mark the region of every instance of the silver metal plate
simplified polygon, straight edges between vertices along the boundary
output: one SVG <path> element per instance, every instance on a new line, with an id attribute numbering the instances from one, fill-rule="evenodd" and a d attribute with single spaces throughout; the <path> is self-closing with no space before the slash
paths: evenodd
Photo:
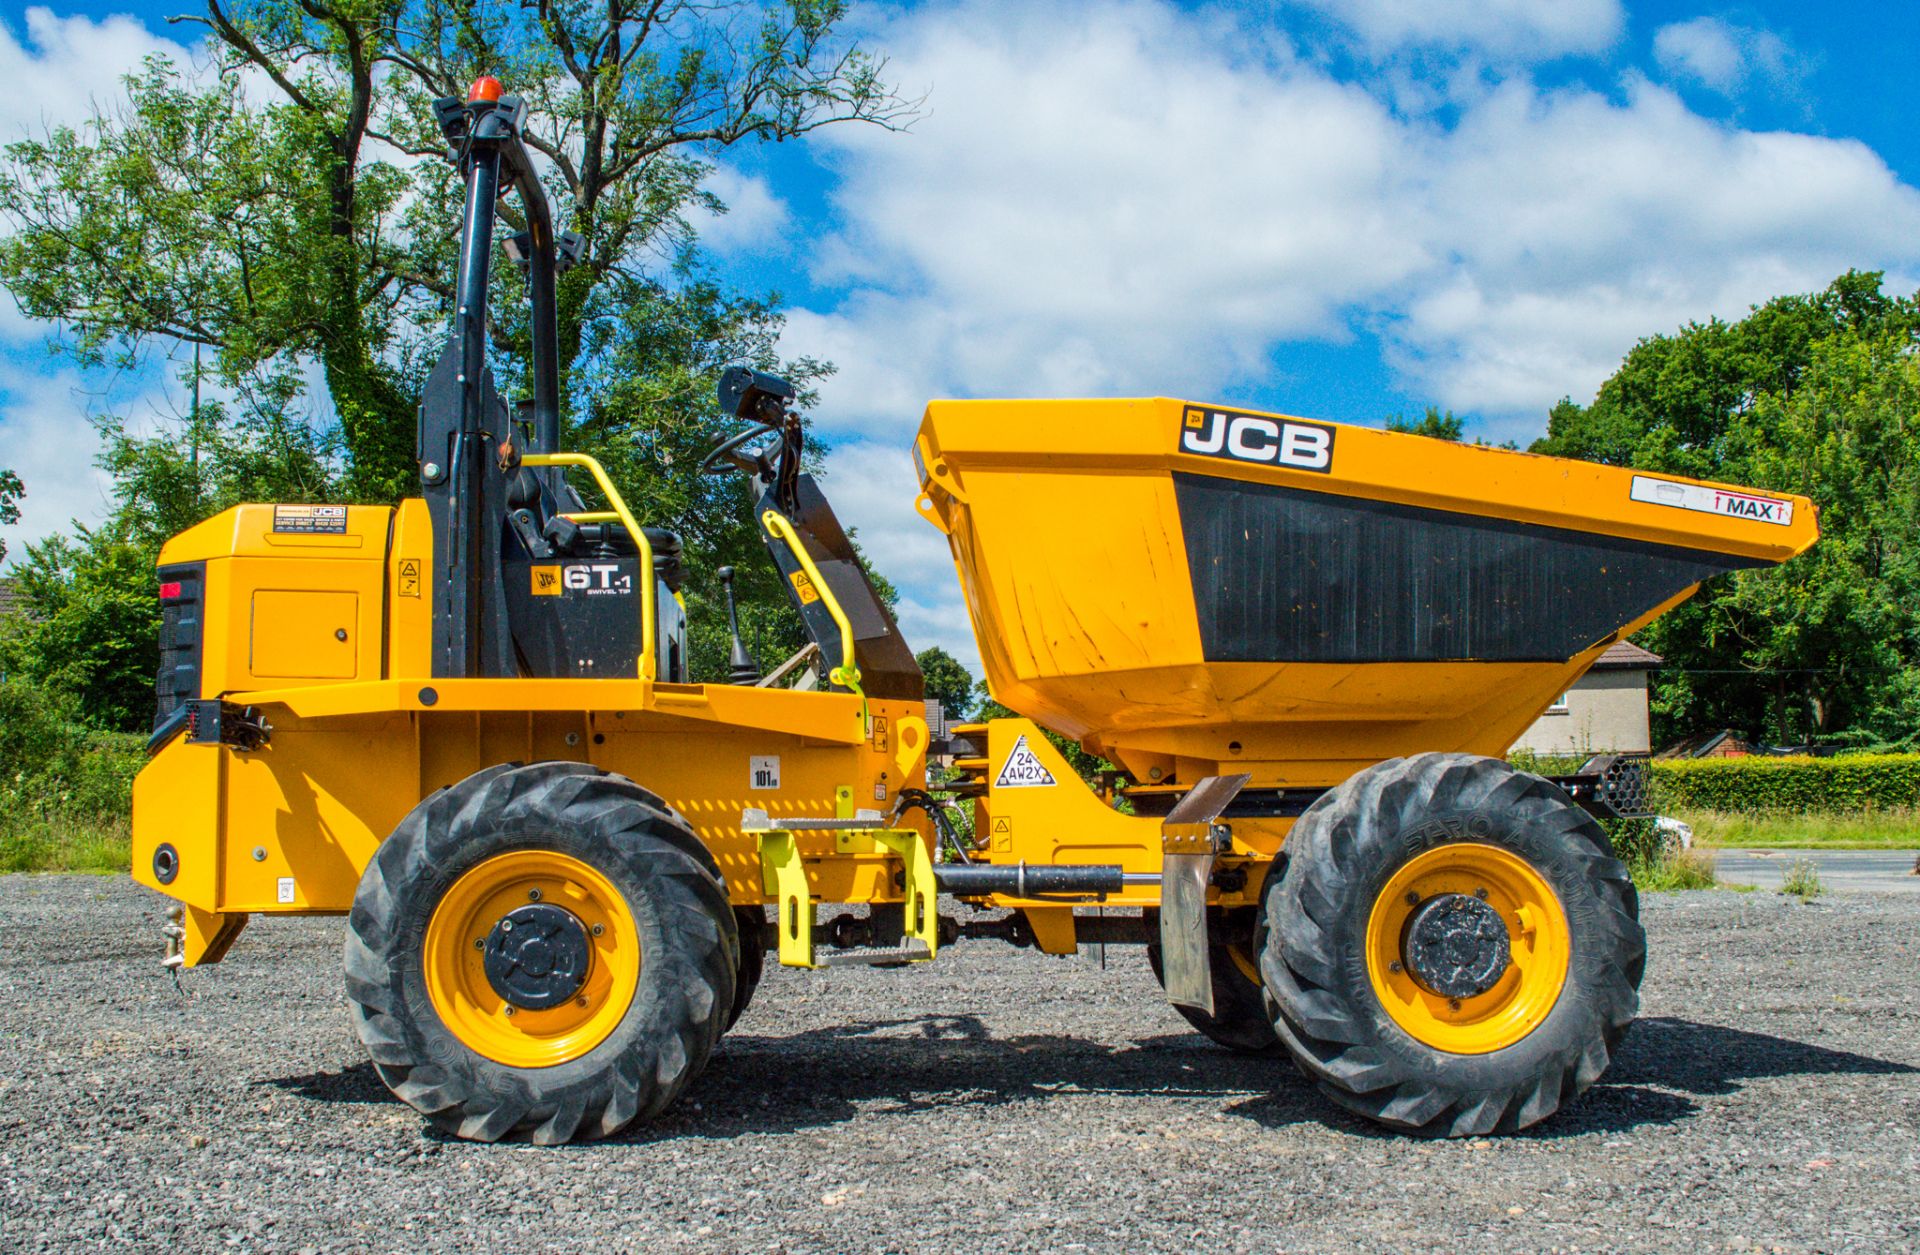
<path id="1" fill-rule="evenodd" d="M 1216 856 L 1210 854 L 1170 854 L 1164 856 L 1159 923 L 1163 982 L 1166 995 L 1170 1003 L 1192 1007 L 1214 1014 L 1206 913 L 1206 896 Z"/>

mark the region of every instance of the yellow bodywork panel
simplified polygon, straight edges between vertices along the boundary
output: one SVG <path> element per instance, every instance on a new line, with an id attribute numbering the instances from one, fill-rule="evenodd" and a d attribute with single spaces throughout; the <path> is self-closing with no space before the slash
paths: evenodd
<path id="1" fill-rule="evenodd" d="M 256 679 L 354 679 L 358 673 L 357 659 L 358 597 L 355 593 L 288 589 L 257 589 L 253 591 L 248 672 Z"/>
<path id="2" fill-rule="evenodd" d="M 1145 784 L 1249 771 L 1257 787 L 1334 785 L 1363 766 L 1415 749 L 1499 753 L 1611 643 L 1690 595 L 1700 579 L 1737 566 L 1777 563 L 1805 550 L 1818 534 L 1814 506 L 1806 499 L 1357 427 L 1157 399 L 1098 401 L 937 401 L 928 406 L 916 443 L 921 515 L 948 536 L 990 690 L 999 701 L 1117 761 Z M 1555 632 L 1478 645 L 1532 616 Z M 1372 596 L 1388 570 L 1395 601 Z M 1459 532 L 1471 548 L 1433 538 Z"/>

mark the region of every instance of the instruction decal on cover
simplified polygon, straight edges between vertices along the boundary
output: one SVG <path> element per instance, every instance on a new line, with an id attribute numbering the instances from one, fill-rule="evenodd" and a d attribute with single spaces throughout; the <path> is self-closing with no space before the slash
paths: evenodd
<path id="1" fill-rule="evenodd" d="M 1023 733 L 1017 739 L 995 781 L 995 788 L 1038 787 L 1054 786 L 1057 782 L 1028 745 L 1027 739 Z"/>
<path id="2" fill-rule="evenodd" d="M 311 534 L 320 533 L 343 534 L 347 531 L 347 507 L 343 505 L 274 505 L 272 533 Z"/>
<path id="3" fill-rule="evenodd" d="M 1631 481 L 1630 498 L 1635 501 L 1785 526 L 1791 524 L 1793 509 L 1792 501 L 1707 485 L 1675 482 L 1636 474 Z"/>

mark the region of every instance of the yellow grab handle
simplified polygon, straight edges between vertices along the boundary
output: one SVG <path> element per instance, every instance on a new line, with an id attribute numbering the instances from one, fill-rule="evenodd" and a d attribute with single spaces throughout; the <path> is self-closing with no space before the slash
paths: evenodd
<path id="1" fill-rule="evenodd" d="M 531 467 L 568 466 L 585 468 L 613 507 L 612 511 L 589 512 L 568 516 L 576 521 L 595 522 L 620 521 L 632 538 L 639 554 L 642 609 L 642 646 L 638 675 L 644 680 L 653 680 L 657 674 L 655 641 L 656 625 L 654 558 L 650 542 L 597 460 L 587 455 L 574 453 L 528 453 L 521 456 L 522 464 Z"/>

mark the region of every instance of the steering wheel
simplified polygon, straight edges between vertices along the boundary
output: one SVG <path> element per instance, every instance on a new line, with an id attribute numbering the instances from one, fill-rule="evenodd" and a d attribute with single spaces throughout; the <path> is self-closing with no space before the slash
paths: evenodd
<path id="1" fill-rule="evenodd" d="M 765 451 L 761 450 L 752 455 L 741 454 L 740 449 L 762 435 L 779 435 L 780 428 L 769 424 L 757 424 L 728 437 L 710 451 L 698 467 L 698 474 L 723 474 L 733 470 L 748 471 L 758 470 Z"/>

